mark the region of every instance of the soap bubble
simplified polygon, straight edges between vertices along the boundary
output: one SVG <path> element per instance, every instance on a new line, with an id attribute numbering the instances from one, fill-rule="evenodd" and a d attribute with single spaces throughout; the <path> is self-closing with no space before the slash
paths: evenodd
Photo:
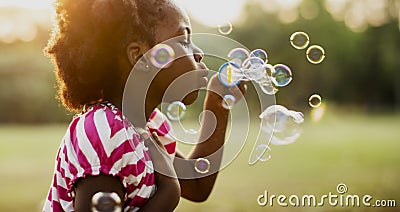
<path id="1" fill-rule="evenodd" d="M 274 85 L 269 77 L 268 77 L 263 80 L 263 81 L 258 84 L 260 87 L 263 93 L 267 94 L 268 95 L 274 95 L 279 91 Z"/>
<path id="2" fill-rule="evenodd" d="M 309 62 L 313 64 L 318 64 L 322 62 L 324 60 L 325 56 L 325 51 L 321 46 L 315 45 L 311 45 L 307 50 L 306 55 Z"/>
<path id="3" fill-rule="evenodd" d="M 167 109 L 167 116 L 170 120 L 174 121 L 178 121 L 182 119 L 184 116 L 186 112 L 186 108 L 185 104 L 179 101 L 175 101 L 170 104 Z"/>
<path id="4" fill-rule="evenodd" d="M 304 49 L 309 45 L 310 39 L 309 41 L 309 36 L 304 32 L 296 32 L 292 34 L 290 38 L 290 42 L 293 47 L 297 49 Z"/>
<path id="5" fill-rule="evenodd" d="M 257 160 L 264 162 L 269 160 L 270 158 L 271 160 L 271 155 L 268 153 L 267 152 L 268 150 L 271 151 L 270 147 L 266 144 L 262 144 L 258 146 L 257 146 L 255 150 L 255 155 L 256 153 Z"/>
<path id="6" fill-rule="evenodd" d="M 272 74 L 271 80 L 272 80 L 276 87 L 283 87 L 288 85 L 292 80 L 292 73 L 291 69 L 287 66 L 282 64 L 278 64 L 274 66 L 274 71 Z"/>
<path id="7" fill-rule="evenodd" d="M 152 48 L 150 55 L 150 61 L 154 66 L 158 68 L 162 68 L 168 65 L 174 60 L 175 54 L 174 50 L 169 46 L 165 44 L 157 44 L 156 46 Z"/>
<path id="8" fill-rule="evenodd" d="M 275 145 L 284 145 L 292 143 L 300 136 L 301 132 L 301 125 L 304 121 L 304 115 L 300 112 L 293 111 L 286 108 L 280 105 L 272 105 L 265 110 L 259 117 L 261 118 L 261 129 L 269 135 L 272 135 L 271 139 L 271 143 Z"/>
<path id="9" fill-rule="evenodd" d="M 249 53 L 246 49 L 240 48 L 235 48 L 229 52 L 228 57 L 229 61 L 230 61 L 237 64 L 237 65 L 242 66 L 243 62 L 249 57 Z"/>
<path id="10" fill-rule="evenodd" d="M 205 174 L 209 172 L 210 168 L 210 163 L 208 159 L 202 158 L 198 158 L 195 162 L 195 163 L 194 167 L 197 172 L 201 174 Z"/>
<path id="11" fill-rule="evenodd" d="M 232 32 L 233 28 L 232 24 L 229 22 L 226 23 L 218 25 L 218 30 L 221 34 L 226 35 L 230 34 Z"/>
<path id="12" fill-rule="evenodd" d="M 234 96 L 227 94 L 229 95 L 225 95 L 223 98 L 222 103 L 223 108 L 228 109 L 226 110 L 231 110 L 233 107 L 236 101 L 236 98 Z"/>
<path id="13" fill-rule="evenodd" d="M 231 62 L 227 62 L 222 65 L 221 66 L 218 72 L 218 77 L 221 83 L 226 86 L 228 87 L 232 87 L 238 85 L 241 81 L 243 77 L 243 75 L 242 71 L 239 66 L 235 63 Z"/>
<path id="14" fill-rule="evenodd" d="M 117 193 L 113 192 L 112 193 L 104 192 L 98 192 L 93 195 L 91 202 L 92 204 L 92 211 L 110 211 L 117 212 L 122 211 L 121 208 L 121 200 Z"/>
<path id="15" fill-rule="evenodd" d="M 320 106 L 322 102 L 322 99 L 320 95 L 316 94 L 315 94 L 311 96 L 310 95 L 309 101 L 309 105 L 314 108 L 316 108 Z"/>
<path id="16" fill-rule="evenodd" d="M 250 54 L 250 57 L 257 57 L 261 59 L 266 63 L 268 62 L 268 56 L 266 52 L 264 50 L 260 49 L 255 49 L 257 50 L 253 50 Z"/>
<path id="17" fill-rule="evenodd" d="M 250 57 L 244 61 L 242 66 L 243 70 L 244 76 L 247 80 L 250 80 L 258 82 L 264 78 L 266 77 L 266 71 L 264 66 L 265 64 L 265 62 L 261 59 L 257 57 Z"/>

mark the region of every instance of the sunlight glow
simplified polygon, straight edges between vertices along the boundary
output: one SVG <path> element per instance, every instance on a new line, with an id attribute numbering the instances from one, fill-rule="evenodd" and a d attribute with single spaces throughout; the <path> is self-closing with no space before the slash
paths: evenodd
<path id="1" fill-rule="evenodd" d="M 196 1 L 180 0 L 176 0 L 176 2 L 184 7 L 193 18 L 197 21 L 201 23 L 209 26 L 214 27 L 218 26 L 219 24 L 223 24 L 227 22 L 231 22 L 232 23 L 238 21 L 242 14 L 242 9 L 246 1 L 244 0 L 208 0 Z"/>
<path id="2" fill-rule="evenodd" d="M 39 27 L 45 29 L 50 27 L 51 21 L 51 12 L 52 0 L 37 0 L 33 1 L 25 0 L 13 0 L 15 1 L 0 0 L 0 41 L 6 43 L 12 43 L 16 41 L 28 42 L 32 41 L 36 38 L 39 28 Z"/>
<path id="3" fill-rule="evenodd" d="M 381 0 L 326 0 L 325 3 L 326 8 L 331 15 L 338 21 L 343 21 L 348 27 L 354 31 L 358 32 L 362 32 L 369 26 L 380 26 L 387 23 L 390 19 L 390 16 L 395 17 L 397 12 L 400 14 L 400 5 L 399 1 Z"/>
<path id="4" fill-rule="evenodd" d="M 33 0 L 35 1 L 29 0 L 0 0 L 0 7 L 9 6 L 14 6 L 26 8 L 39 9 L 51 8 L 51 6 L 54 1 L 55 0 Z"/>

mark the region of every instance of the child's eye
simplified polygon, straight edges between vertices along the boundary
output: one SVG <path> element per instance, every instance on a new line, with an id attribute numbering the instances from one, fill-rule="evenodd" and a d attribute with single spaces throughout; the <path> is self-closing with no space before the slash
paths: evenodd
<path id="1" fill-rule="evenodd" d="M 180 42 L 180 43 L 182 43 L 180 44 L 187 48 L 188 48 L 190 44 L 191 43 L 186 40 L 185 40 Z"/>

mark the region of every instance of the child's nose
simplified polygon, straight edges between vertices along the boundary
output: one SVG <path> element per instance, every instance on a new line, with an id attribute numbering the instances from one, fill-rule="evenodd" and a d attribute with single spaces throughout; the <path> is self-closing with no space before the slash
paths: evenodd
<path id="1" fill-rule="evenodd" d="M 204 56 L 204 53 L 199 47 L 195 46 L 194 47 L 193 55 L 196 62 L 200 63 L 202 60 Z"/>

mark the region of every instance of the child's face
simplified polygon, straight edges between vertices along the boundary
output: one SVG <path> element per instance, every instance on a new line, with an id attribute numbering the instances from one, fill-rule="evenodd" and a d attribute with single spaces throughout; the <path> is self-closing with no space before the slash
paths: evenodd
<path id="1" fill-rule="evenodd" d="M 165 43 L 173 48 L 175 52 L 175 59 L 168 67 L 161 70 L 153 81 L 150 89 L 154 89 L 154 92 L 160 95 L 165 95 L 163 100 L 168 102 L 180 100 L 187 104 L 193 103 L 197 97 L 199 89 L 207 85 L 207 79 L 206 77 L 208 73 L 207 68 L 201 61 L 203 57 L 203 53 L 202 50 L 192 43 L 191 36 L 192 31 L 189 19 L 185 11 L 181 8 L 174 4 L 169 4 L 167 3 L 161 8 L 165 18 L 159 22 L 156 28 L 155 37 L 157 43 Z"/>

